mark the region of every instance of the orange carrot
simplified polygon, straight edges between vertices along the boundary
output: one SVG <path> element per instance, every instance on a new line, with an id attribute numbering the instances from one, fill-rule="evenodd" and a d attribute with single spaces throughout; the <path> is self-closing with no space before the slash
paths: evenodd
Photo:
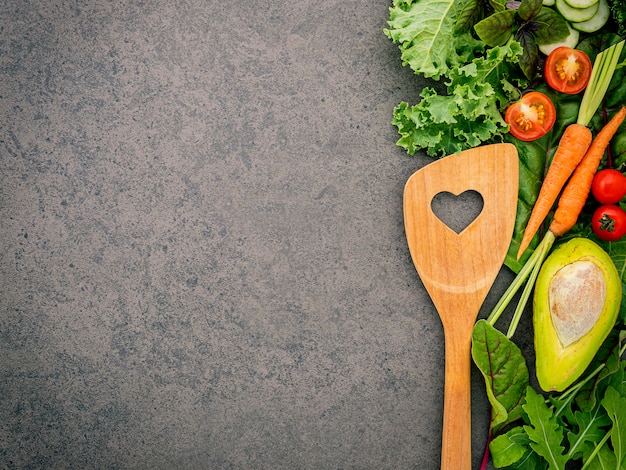
<path id="1" fill-rule="evenodd" d="M 536 202 L 532 211 L 521 241 L 517 256 L 518 260 L 530 243 L 535 234 L 553 206 L 567 180 L 570 176 L 585 154 L 592 140 L 591 131 L 585 126 L 574 122 L 566 128 L 562 136 L 541 188 Z"/>
<path id="2" fill-rule="evenodd" d="M 574 226 L 584 206 L 591 188 L 593 178 L 611 140 L 626 117 L 626 107 L 624 105 L 600 131 L 595 138 L 563 191 L 558 203 L 553 220 L 549 228 L 556 236 L 562 236 Z"/>

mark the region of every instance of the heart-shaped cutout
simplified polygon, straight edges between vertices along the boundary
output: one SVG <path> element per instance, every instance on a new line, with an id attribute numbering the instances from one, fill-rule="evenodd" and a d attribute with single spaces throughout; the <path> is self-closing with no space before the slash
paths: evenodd
<path id="1" fill-rule="evenodd" d="M 459 234 L 477 218 L 482 211 L 484 205 L 484 201 L 480 193 L 474 190 L 467 190 L 457 195 L 447 191 L 443 191 L 436 194 L 431 201 L 431 208 L 434 214 L 447 226 L 455 232 Z"/>

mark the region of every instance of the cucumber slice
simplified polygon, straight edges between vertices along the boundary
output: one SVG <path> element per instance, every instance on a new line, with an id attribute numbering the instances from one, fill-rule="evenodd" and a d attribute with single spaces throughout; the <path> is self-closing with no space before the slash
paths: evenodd
<path id="1" fill-rule="evenodd" d="M 588 8 L 580 9 L 571 7 L 565 0 L 556 0 L 556 8 L 563 17 L 567 20 L 571 22 L 581 22 L 589 20 L 595 15 L 599 8 L 599 2 L 594 4 Z"/>
<path id="2" fill-rule="evenodd" d="M 573 23 L 572 22 L 572 26 L 577 30 L 587 33 L 592 33 L 599 30 L 601 28 L 606 24 L 610 16 L 610 10 L 608 4 L 606 0 L 599 0 L 599 7 L 597 13 L 590 19 L 586 21 Z"/>
<path id="3" fill-rule="evenodd" d="M 555 5 L 555 0 L 543 0 L 542 4 L 545 6 L 551 6 Z"/>
<path id="4" fill-rule="evenodd" d="M 565 0 L 566 3 L 573 8 L 579 9 L 583 9 L 588 8 L 596 4 L 600 0 Z"/>
<path id="5" fill-rule="evenodd" d="M 574 29 L 568 24 L 570 32 L 568 36 L 563 40 L 559 42 L 545 45 L 539 45 L 538 47 L 541 52 L 547 56 L 556 48 L 562 46 L 566 46 L 574 48 L 578 45 L 580 32 L 578 30 Z"/>

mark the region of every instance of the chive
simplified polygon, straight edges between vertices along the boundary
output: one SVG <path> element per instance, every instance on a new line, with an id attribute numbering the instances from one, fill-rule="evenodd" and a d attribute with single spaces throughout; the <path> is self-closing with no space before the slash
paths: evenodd
<path id="1" fill-rule="evenodd" d="M 593 65 L 590 80 L 585 90 L 581 103 L 578 116 L 577 123 L 581 125 L 587 126 L 598 108 L 603 99 L 611 81 L 624 45 L 624 40 L 613 45 L 601 52 L 597 55 Z"/>

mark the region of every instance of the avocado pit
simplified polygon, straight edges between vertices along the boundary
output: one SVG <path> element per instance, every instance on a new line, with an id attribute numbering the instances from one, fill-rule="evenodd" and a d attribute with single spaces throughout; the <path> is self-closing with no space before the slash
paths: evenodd
<path id="1" fill-rule="evenodd" d="M 606 283 L 602 272 L 597 265 L 588 260 L 579 260 L 565 266 L 558 271 L 550 283 L 549 292 L 549 299 L 550 311 L 557 335 L 562 345 L 566 347 L 573 343 L 585 335 L 599 319 L 606 299 Z"/>

